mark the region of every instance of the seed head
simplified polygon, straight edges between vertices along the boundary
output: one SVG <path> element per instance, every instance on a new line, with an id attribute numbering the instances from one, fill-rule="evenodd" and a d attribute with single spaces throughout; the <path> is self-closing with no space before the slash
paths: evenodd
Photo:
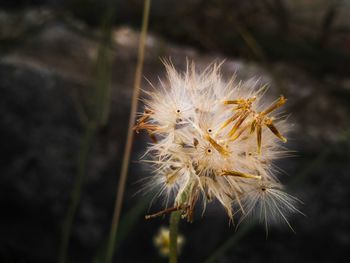
<path id="1" fill-rule="evenodd" d="M 289 129 L 286 121 L 276 113 L 286 102 L 285 96 L 281 96 L 275 101 L 268 103 L 263 96 L 266 90 L 266 86 L 259 87 L 256 80 L 238 81 L 234 77 L 225 82 L 220 73 L 220 65 L 213 64 L 201 72 L 197 72 L 194 63 L 187 65 L 186 72 L 178 73 L 170 62 L 164 62 L 168 77 L 150 91 L 146 91 L 145 108 L 134 127 L 135 131 L 145 130 L 150 136 L 152 140 L 145 156 L 150 156 L 150 160 L 145 160 L 154 165 L 154 174 L 146 186 L 158 189 L 157 197 L 162 195 L 168 208 L 148 217 L 152 218 L 175 210 L 181 210 L 183 215 L 188 221 L 192 221 L 195 207 L 202 203 L 204 211 L 208 202 L 216 200 L 223 206 L 230 219 L 241 213 L 241 220 L 256 213 L 263 218 L 266 224 L 273 219 L 281 218 L 289 224 L 286 217 L 288 213 L 298 211 L 295 206 L 295 198 L 283 192 L 282 187 L 273 172 L 272 163 L 275 159 L 282 157 L 285 152 L 281 144 L 287 141 L 283 134 Z"/>

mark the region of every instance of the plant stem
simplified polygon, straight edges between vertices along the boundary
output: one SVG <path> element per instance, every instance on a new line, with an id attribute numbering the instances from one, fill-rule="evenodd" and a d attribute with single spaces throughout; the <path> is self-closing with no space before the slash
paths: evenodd
<path id="1" fill-rule="evenodd" d="M 93 101 L 89 104 L 90 108 L 84 109 L 80 104 L 79 112 L 82 117 L 81 121 L 85 124 L 85 134 L 81 140 L 81 144 L 79 152 L 77 174 L 74 187 L 71 194 L 71 201 L 65 218 L 63 223 L 62 236 L 59 253 L 58 263 L 65 263 L 67 259 L 67 252 L 73 223 L 77 208 L 80 200 L 80 196 L 83 179 L 86 173 L 86 169 L 90 148 L 97 129 L 106 124 L 108 118 L 110 102 L 110 89 L 111 67 L 110 52 L 109 52 L 111 41 L 111 28 L 114 12 L 114 8 L 109 8 L 103 21 L 102 22 L 102 36 L 101 43 L 99 43 L 98 55 L 95 65 L 94 79 L 95 81 L 94 85 L 90 86 L 89 94 Z M 89 114 L 86 110 L 90 110 Z"/>
<path id="2" fill-rule="evenodd" d="M 58 262 L 62 263 L 66 262 L 67 253 L 70 235 L 73 222 L 79 201 L 80 197 L 81 187 L 84 176 L 86 172 L 86 165 L 89 151 L 91 144 L 93 138 L 95 133 L 96 127 L 90 123 L 86 127 L 85 134 L 81 141 L 81 145 L 79 153 L 78 164 L 78 172 L 73 190 L 71 196 L 71 200 L 66 217 L 65 217 L 62 230 L 62 237 L 59 254 L 59 260 Z"/>
<path id="3" fill-rule="evenodd" d="M 181 211 L 174 211 L 176 212 L 172 212 L 170 218 L 170 246 L 169 259 L 169 263 L 177 263 L 177 247 L 178 231 L 178 227 L 181 216 Z"/>
<path id="4" fill-rule="evenodd" d="M 112 262 L 113 255 L 114 253 L 116 236 L 120 217 L 122 206 L 127 176 L 132 145 L 133 138 L 133 134 L 132 128 L 135 122 L 135 118 L 138 105 L 138 100 L 140 92 L 141 79 L 142 75 L 144 58 L 145 48 L 147 33 L 149 13 L 151 0 L 145 0 L 141 33 L 138 52 L 138 59 L 136 69 L 134 84 L 134 88 L 132 100 L 131 109 L 129 120 L 128 131 L 121 171 L 117 192 L 115 204 L 114 213 L 112 221 L 110 235 L 109 240 L 107 248 L 106 261 L 108 263 Z"/>
<path id="5" fill-rule="evenodd" d="M 252 230 L 255 225 L 256 224 L 252 223 L 250 224 L 245 224 L 233 235 L 227 240 L 212 254 L 210 256 L 207 260 L 204 261 L 204 263 L 212 263 L 217 262 L 220 257 L 228 250 L 234 246 L 236 244 L 248 233 Z"/>

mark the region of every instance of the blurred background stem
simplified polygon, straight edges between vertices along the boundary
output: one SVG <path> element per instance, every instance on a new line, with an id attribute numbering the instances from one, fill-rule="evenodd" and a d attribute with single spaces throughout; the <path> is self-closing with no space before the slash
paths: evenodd
<path id="1" fill-rule="evenodd" d="M 86 170 L 89 157 L 89 153 L 92 146 L 95 135 L 98 129 L 106 124 L 108 119 L 110 104 L 110 96 L 111 66 L 110 53 L 111 39 L 112 23 L 114 15 L 114 8 L 107 8 L 105 17 L 102 22 L 102 35 L 98 50 L 97 56 L 93 71 L 94 80 L 92 85 L 88 91 L 83 105 L 77 105 L 79 110 L 82 123 L 84 124 L 84 135 L 81 141 L 78 157 L 78 165 L 77 174 L 71 196 L 71 198 L 67 213 L 63 223 L 58 262 L 63 263 L 67 261 L 67 257 L 69 244 L 69 240 L 71 235 L 73 223 L 80 199 L 83 181 L 86 174 Z"/>
<path id="2" fill-rule="evenodd" d="M 176 212 L 172 212 L 170 218 L 170 244 L 169 249 L 170 247 L 169 258 L 169 263 L 177 263 L 177 247 L 178 231 L 178 227 L 181 216 L 181 211 L 174 211 Z"/>
<path id="3" fill-rule="evenodd" d="M 233 247 L 247 234 L 254 228 L 255 224 L 256 223 L 247 223 L 245 224 L 239 228 L 239 230 L 235 233 L 227 240 L 217 249 L 216 249 L 204 263 L 213 263 L 218 262 L 218 261 L 227 251 Z"/>
<path id="4" fill-rule="evenodd" d="M 138 58 L 136 68 L 134 83 L 134 88 L 129 119 L 127 138 L 125 147 L 121 170 L 116 197 L 114 212 L 112 221 L 110 234 L 109 241 L 107 247 L 106 262 L 108 263 L 112 262 L 113 257 L 115 248 L 115 242 L 122 206 L 129 165 L 130 158 L 133 139 L 133 133 L 132 128 L 135 122 L 136 113 L 138 106 L 138 100 L 140 92 L 141 81 L 143 68 L 145 48 L 147 33 L 150 6 L 151 0 L 145 0 L 144 5 L 142 24 L 141 34 L 139 43 L 138 54 Z"/>
<path id="5" fill-rule="evenodd" d="M 67 253 L 69 241 L 72 225 L 77 208 L 79 202 L 83 178 L 86 172 L 86 165 L 88 157 L 89 150 L 96 130 L 96 126 L 90 122 L 86 127 L 85 135 L 82 137 L 81 143 L 78 161 L 78 172 L 73 190 L 71 196 L 71 200 L 70 205 L 68 209 L 66 217 L 63 224 L 61 245 L 59 255 L 59 262 L 62 263 L 66 262 Z"/>

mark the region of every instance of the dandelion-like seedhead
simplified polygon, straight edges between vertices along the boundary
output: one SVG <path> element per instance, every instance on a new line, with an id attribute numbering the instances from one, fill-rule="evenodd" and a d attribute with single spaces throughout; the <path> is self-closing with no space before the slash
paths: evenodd
<path id="1" fill-rule="evenodd" d="M 281 96 L 275 101 L 267 102 L 264 96 L 266 86 L 259 87 L 257 80 L 237 81 L 234 76 L 228 81 L 224 81 L 220 73 L 220 65 L 213 64 L 200 73 L 196 71 L 194 63 L 188 64 L 185 72 L 178 73 L 170 62 L 164 62 L 168 78 L 160 83 L 158 87 L 152 86 L 152 91 L 146 91 L 145 110 L 140 116 L 134 128 L 136 132 L 144 130 L 149 134 L 152 141 L 144 156 L 151 156 L 145 161 L 154 165 L 154 173 L 146 185 L 147 189 L 158 189 L 158 196 L 165 200 L 166 209 L 147 218 L 153 217 L 177 210 L 181 210 L 184 217 L 192 221 L 195 208 L 201 203 L 204 213 L 207 203 L 217 200 L 225 209 L 230 219 L 239 214 L 241 220 L 253 214 L 263 219 L 267 225 L 269 221 L 281 219 L 287 222 L 288 213 L 298 211 L 295 205 L 296 199 L 284 192 L 282 186 L 276 177 L 273 165 L 274 160 L 287 154 L 281 144 L 287 141 L 283 135 L 288 131 L 288 124 L 277 111 L 286 103 L 285 97 Z"/>

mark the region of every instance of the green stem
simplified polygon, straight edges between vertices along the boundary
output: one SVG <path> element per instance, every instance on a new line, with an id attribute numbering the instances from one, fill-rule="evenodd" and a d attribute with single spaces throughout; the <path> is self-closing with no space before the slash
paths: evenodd
<path id="1" fill-rule="evenodd" d="M 213 263 L 218 262 L 219 258 L 227 251 L 240 241 L 254 226 L 256 224 L 252 223 L 250 224 L 245 224 L 241 227 L 240 228 L 235 235 L 232 235 L 229 239 L 224 242 L 224 244 L 219 247 L 204 263 Z"/>
<path id="2" fill-rule="evenodd" d="M 109 8 L 105 20 L 102 27 L 103 37 L 99 46 L 94 75 L 95 77 L 95 84 L 91 86 L 91 96 L 93 101 L 90 105 L 92 113 L 88 114 L 80 105 L 79 111 L 85 126 L 85 133 L 81 141 L 78 160 L 78 167 L 74 187 L 71 194 L 71 201 L 65 218 L 63 224 L 61 241 L 58 262 L 63 263 L 67 262 L 67 253 L 74 219 L 79 202 L 83 180 L 86 173 L 86 169 L 90 148 L 97 129 L 97 128 L 106 124 L 109 112 L 110 96 L 110 87 L 111 63 L 109 51 L 110 47 L 111 29 L 114 11 L 114 8 Z"/>
<path id="3" fill-rule="evenodd" d="M 71 200 L 66 217 L 65 217 L 62 230 L 62 235 L 59 254 L 59 258 L 58 262 L 62 263 L 66 262 L 67 253 L 69 241 L 70 236 L 73 222 L 79 202 L 82 183 L 84 177 L 86 172 L 86 166 L 88 155 L 92 140 L 94 136 L 95 130 L 95 125 L 89 123 L 86 127 L 85 134 L 83 138 L 82 138 L 78 161 L 78 173 L 76 178 L 75 183 L 71 196 Z"/>
<path id="4" fill-rule="evenodd" d="M 177 251 L 178 251 L 177 247 L 178 231 L 178 227 L 181 216 L 181 211 L 174 211 L 176 212 L 172 212 L 170 218 L 170 248 L 169 259 L 169 263 L 177 263 Z"/>

